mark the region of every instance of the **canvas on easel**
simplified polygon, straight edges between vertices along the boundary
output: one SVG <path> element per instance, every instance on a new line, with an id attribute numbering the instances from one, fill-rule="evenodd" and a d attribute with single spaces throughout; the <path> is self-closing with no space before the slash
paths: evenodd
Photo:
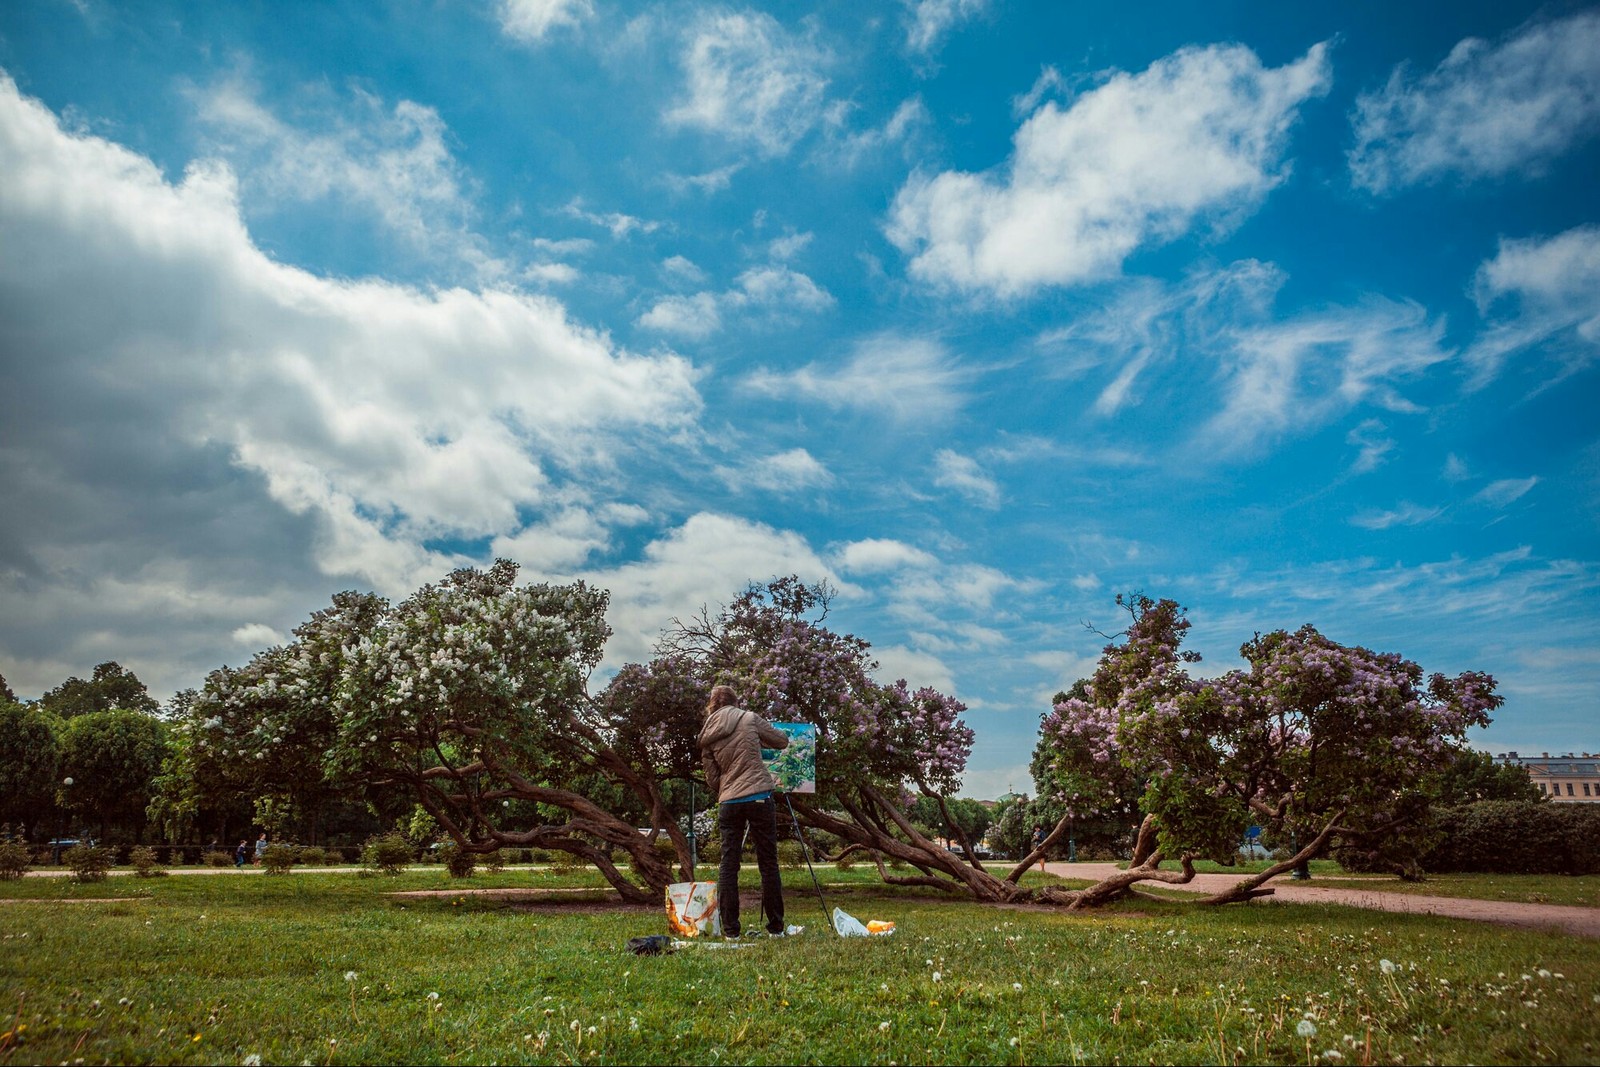
<path id="1" fill-rule="evenodd" d="M 789 736 L 789 746 L 783 750 L 762 749 L 762 757 L 768 767 L 777 778 L 781 792 L 801 794 L 816 792 L 816 728 L 814 724 L 799 722 L 776 722 L 772 725 Z"/>

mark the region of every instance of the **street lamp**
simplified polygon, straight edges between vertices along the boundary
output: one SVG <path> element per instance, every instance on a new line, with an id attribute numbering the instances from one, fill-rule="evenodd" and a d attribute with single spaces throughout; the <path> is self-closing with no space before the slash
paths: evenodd
<path id="1" fill-rule="evenodd" d="M 54 864 L 59 866 L 61 862 L 62 839 L 64 835 L 63 825 L 64 819 L 64 803 L 57 805 L 57 827 L 58 831 L 55 836 L 54 849 Z M 70 788 L 74 783 L 74 779 L 69 776 L 62 779 L 63 789 Z"/>
<path id="2" fill-rule="evenodd" d="M 1075 808 L 1080 798 L 1079 794 L 1074 794 L 1072 800 L 1072 806 L 1068 808 L 1069 838 L 1068 863 L 1076 862 L 1075 839 Z"/>

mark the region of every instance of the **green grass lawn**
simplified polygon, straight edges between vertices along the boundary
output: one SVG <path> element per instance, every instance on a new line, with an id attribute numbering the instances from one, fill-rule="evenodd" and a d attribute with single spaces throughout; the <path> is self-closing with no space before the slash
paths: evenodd
<path id="1" fill-rule="evenodd" d="M 1461 874 L 1428 875 L 1425 881 L 1419 883 L 1405 882 L 1394 876 L 1355 876 L 1339 874 L 1322 877 L 1314 875 L 1313 881 L 1308 884 L 1420 895 L 1460 897 L 1484 900 L 1565 905 L 1600 908 L 1600 876 Z"/>
<path id="2" fill-rule="evenodd" d="M 893 937 L 842 941 L 828 932 L 806 870 L 787 873 L 789 920 L 809 926 L 805 936 L 734 949 L 694 948 L 663 957 L 632 957 L 621 949 L 628 937 L 664 931 L 661 910 L 612 907 L 607 894 L 558 892 L 595 885 L 591 877 L 514 870 L 459 883 L 434 870 L 365 879 L 351 873 L 112 879 L 92 886 L 34 878 L 1 886 L 0 940 L 0 1064 L 53 1062 L 262 1063 L 434 1062 L 503 1063 L 832 1062 L 1175 1063 L 1240 1062 L 1595 1062 L 1600 1032 L 1600 955 L 1594 942 L 1478 924 L 1321 906 L 1201 908 L 1144 899 L 1085 916 L 1042 908 L 998 908 L 877 887 L 872 872 L 818 868 L 829 898 L 859 917 L 896 920 Z M 486 900 L 468 891 L 496 887 L 546 888 L 542 904 Z M 443 898 L 399 898 L 395 890 L 453 889 Z M 110 903 L 68 903 L 90 897 L 118 897 Z"/>

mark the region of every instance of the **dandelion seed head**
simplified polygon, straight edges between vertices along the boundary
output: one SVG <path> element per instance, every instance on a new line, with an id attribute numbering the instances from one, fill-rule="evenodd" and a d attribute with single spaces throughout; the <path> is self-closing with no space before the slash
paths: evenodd
<path id="1" fill-rule="evenodd" d="M 1317 1029 L 1316 1024 L 1309 1019 L 1302 1019 L 1297 1023 L 1296 1030 L 1297 1036 L 1308 1040 L 1316 1035 Z"/>
<path id="2" fill-rule="evenodd" d="M 1392 975 L 1396 969 L 1396 965 L 1391 961 L 1387 959 L 1381 959 L 1379 965 L 1382 972 L 1387 975 Z"/>

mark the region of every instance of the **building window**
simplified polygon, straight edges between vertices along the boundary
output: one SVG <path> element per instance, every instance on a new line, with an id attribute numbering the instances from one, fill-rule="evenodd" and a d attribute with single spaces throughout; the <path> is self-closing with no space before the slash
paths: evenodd
<path id="1" fill-rule="evenodd" d="M 1573 783 L 1569 782 L 1566 785 L 1566 792 L 1568 796 L 1573 796 L 1574 792 Z"/>
<path id="2" fill-rule="evenodd" d="M 1590 787 L 1589 783 L 1583 783 L 1583 794 L 1586 798 L 1591 795 L 1590 791 Z"/>
<path id="3" fill-rule="evenodd" d="M 1546 783 L 1541 782 L 1537 784 L 1542 794 L 1543 793 L 1547 793 L 1548 791 Z"/>

